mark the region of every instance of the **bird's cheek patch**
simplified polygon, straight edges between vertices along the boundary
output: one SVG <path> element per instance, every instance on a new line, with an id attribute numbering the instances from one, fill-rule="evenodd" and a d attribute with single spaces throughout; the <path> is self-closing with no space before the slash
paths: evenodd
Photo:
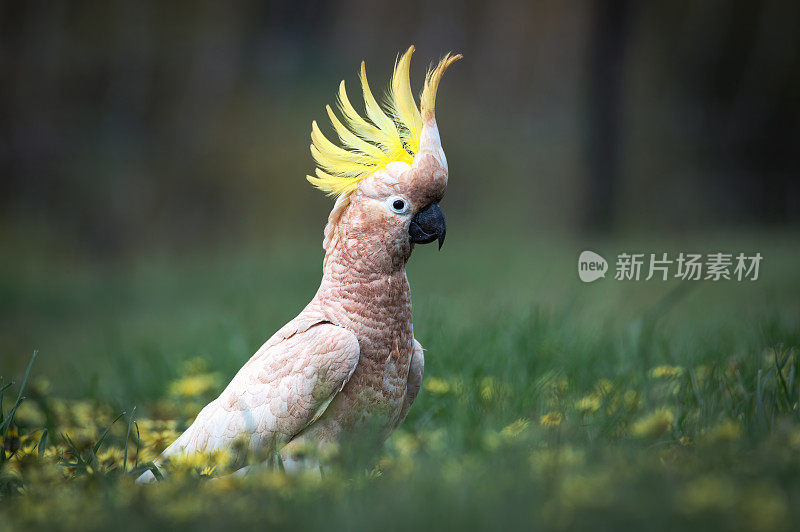
<path id="1" fill-rule="evenodd" d="M 374 227 L 378 225 L 386 224 L 388 216 L 383 206 L 379 204 L 369 206 L 371 207 L 365 210 L 363 218 L 363 223 L 369 227 Z"/>

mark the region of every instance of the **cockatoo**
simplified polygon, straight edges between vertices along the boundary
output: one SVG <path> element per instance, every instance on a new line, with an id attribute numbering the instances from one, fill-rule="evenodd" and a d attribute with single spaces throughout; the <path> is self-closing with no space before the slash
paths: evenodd
<path id="1" fill-rule="evenodd" d="M 316 295 L 300 314 L 275 333 L 243 366 L 219 397 L 204 407 L 190 427 L 172 443 L 155 463 L 162 464 L 174 455 L 230 449 L 242 441 L 255 453 L 279 452 L 284 464 L 298 463 L 296 450 L 327 443 L 340 444 L 362 437 L 366 429 L 377 430 L 380 442 L 403 422 L 421 386 L 424 364 L 423 348 L 413 335 L 411 296 L 405 268 L 415 244 L 445 241 L 446 222 L 439 204 L 447 187 L 448 169 L 435 118 L 436 93 L 443 74 L 461 55 L 447 55 L 426 74 L 419 110 L 410 87 L 409 69 L 413 45 L 396 62 L 384 109 L 379 105 L 369 86 L 363 61 L 359 74 L 367 116 L 363 118 L 350 103 L 343 80 L 338 89 L 339 119 L 330 106 L 325 108 L 342 146 L 334 144 L 323 135 L 316 122 L 312 122 L 310 150 L 317 165 L 314 176 L 306 177 L 311 184 L 336 199 L 324 231 L 323 277 Z M 148 470 L 138 480 L 153 480 L 153 473 Z"/>

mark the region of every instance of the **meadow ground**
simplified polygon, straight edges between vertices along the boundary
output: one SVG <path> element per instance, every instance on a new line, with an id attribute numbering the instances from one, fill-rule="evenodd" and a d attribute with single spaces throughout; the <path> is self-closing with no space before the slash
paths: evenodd
<path id="1" fill-rule="evenodd" d="M 586 245 L 570 241 L 512 241 L 451 235 L 441 254 L 430 247 L 419 249 L 408 266 L 414 301 L 415 334 L 427 350 L 424 386 L 405 423 L 376 456 L 363 450 L 331 450 L 324 476 L 287 476 L 278 469 L 238 479 L 209 480 L 207 477 L 225 471 L 226 455 L 176 463 L 172 475 L 163 483 L 144 487 L 133 484 L 134 475 L 183 429 L 203 404 L 219 392 L 250 354 L 313 296 L 320 276 L 319 242 L 274 246 L 268 254 L 258 251 L 221 252 L 177 259 L 173 256 L 99 265 L 5 252 L 0 263 L 0 372 L 5 388 L 2 411 L 8 421 L 33 350 L 39 349 L 13 422 L 3 422 L 3 463 L 0 465 L 0 521 L 4 530 L 151 527 L 210 529 L 235 526 L 325 528 L 327 530 L 521 528 L 716 528 L 745 530 L 788 530 L 800 519 L 800 252 L 797 233 L 696 236 L 691 239 L 656 242 L 644 239 L 593 242 L 590 248 L 612 258 L 618 251 L 759 251 L 764 257 L 758 282 L 615 281 L 611 275 L 592 284 L 581 284 L 576 275 L 576 256 Z"/>

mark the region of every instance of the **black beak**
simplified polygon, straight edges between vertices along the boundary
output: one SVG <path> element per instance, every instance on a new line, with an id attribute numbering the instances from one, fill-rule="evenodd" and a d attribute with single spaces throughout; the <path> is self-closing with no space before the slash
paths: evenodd
<path id="1" fill-rule="evenodd" d="M 415 243 L 426 244 L 438 239 L 440 250 L 444 242 L 446 231 L 446 224 L 444 215 L 440 207 L 437 202 L 433 202 L 424 209 L 418 212 L 412 219 L 409 228 L 410 242 Z"/>

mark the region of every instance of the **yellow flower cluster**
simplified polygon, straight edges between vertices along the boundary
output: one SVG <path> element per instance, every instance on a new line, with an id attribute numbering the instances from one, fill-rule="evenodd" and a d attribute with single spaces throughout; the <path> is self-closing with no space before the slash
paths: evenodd
<path id="1" fill-rule="evenodd" d="M 557 412 L 549 412 L 544 415 L 540 417 L 540 424 L 545 427 L 551 428 L 560 425 L 562 421 L 562 414 Z"/>
<path id="2" fill-rule="evenodd" d="M 348 493 L 370 494 L 372 486 L 409 486 L 421 478 L 435 478 L 435 482 L 454 493 L 478 479 L 499 477 L 507 467 L 516 475 L 509 485 L 543 486 L 539 510 L 554 527 L 570 528 L 584 511 L 611 508 L 647 475 L 657 474 L 668 466 L 671 472 L 664 484 L 664 504 L 675 504 L 681 519 L 703 519 L 724 514 L 735 515 L 744 530 L 785 530 L 795 515 L 784 485 L 758 476 L 753 467 L 715 472 L 702 464 L 706 456 L 753 454 L 769 455 L 773 469 L 793 468 L 800 452 L 800 431 L 793 406 L 754 450 L 752 425 L 746 417 L 730 412 L 709 414 L 699 401 L 704 386 L 725 389 L 724 401 L 746 400 L 740 381 L 732 379 L 726 366 L 657 366 L 625 378 L 599 379 L 582 386 L 554 371 L 529 384 L 530 395 L 519 394 L 519 384 L 493 376 L 426 378 L 418 409 L 391 435 L 380 455 L 362 469 L 345 466 L 352 449 L 329 446 L 298 450 L 326 467 L 295 476 L 285 474 L 275 453 L 256 457 L 242 444 L 230 451 L 175 457 L 164 466 L 166 481 L 148 491 L 132 484 L 135 476 L 184 430 L 208 394 L 215 393 L 219 381 L 200 359 L 187 363 L 185 375 L 171 384 L 168 397 L 146 406 L 149 417 L 124 415 L 113 423 L 118 414 L 102 402 L 66 400 L 48 396 L 44 407 L 32 401 L 23 404 L 1 444 L 8 460 L 0 465 L 0 486 L 15 500 L 14 510 L 35 525 L 52 525 L 52 511 L 67 515 L 59 525 L 67 528 L 100 527 L 109 523 L 103 499 L 91 497 L 99 485 L 110 492 L 106 500 L 124 509 L 132 501 L 169 500 L 159 511 L 173 523 L 191 523 L 223 494 L 231 512 L 253 512 L 252 491 L 265 495 L 258 501 L 277 501 L 272 510 L 280 519 L 286 501 L 312 500 L 319 495 L 337 501 Z M 450 406 L 447 419 L 478 411 L 483 417 L 456 426 L 436 416 Z M 228 474 L 244 464 L 265 464 L 246 476 Z M 42 426 L 54 421 L 46 437 Z"/>
<path id="3" fill-rule="evenodd" d="M 189 375 L 172 382 L 169 388 L 171 394 L 179 397 L 188 398 L 192 398 L 205 395 L 213 391 L 216 385 L 217 379 L 214 374 L 202 373 L 201 374 Z"/>
<path id="4" fill-rule="evenodd" d="M 658 366 L 651 369 L 650 374 L 651 377 L 657 379 L 666 379 L 677 378 L 683 375 L 684 370 L 681 366 L 677 366 L 661 365 L 663 366 Z"/>
<path id="5" fill-rule="evenodd" d="M 662 408 L 640 418 L 635 422 L 631 428 L 631 433 L 635 436 L 642 438 L 653 438 L 662 436 L 672 429 L 675 422 L 675 415 L 671 409 Z"/>

